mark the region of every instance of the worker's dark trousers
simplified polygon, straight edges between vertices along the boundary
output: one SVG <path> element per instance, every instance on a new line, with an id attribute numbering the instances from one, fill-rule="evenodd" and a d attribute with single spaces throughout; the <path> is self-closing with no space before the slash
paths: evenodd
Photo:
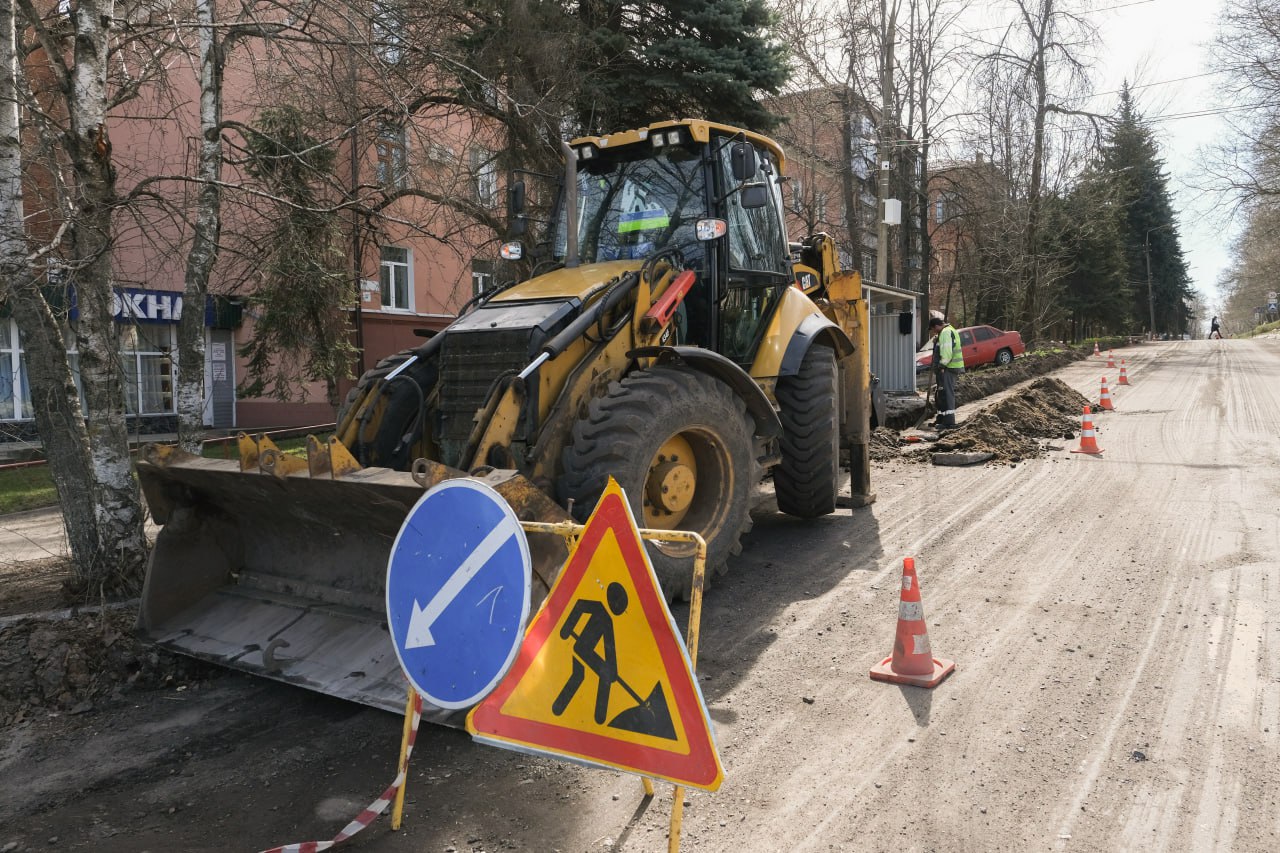
<path id="1" fill-rule="evenodd" d="M 944 368 L 938 372 L 937 378 L 938 382 L 936 399 L 937 417 L 937 427 L 944 428 L 956 426 L 956 373 L 950 369 Z"/>

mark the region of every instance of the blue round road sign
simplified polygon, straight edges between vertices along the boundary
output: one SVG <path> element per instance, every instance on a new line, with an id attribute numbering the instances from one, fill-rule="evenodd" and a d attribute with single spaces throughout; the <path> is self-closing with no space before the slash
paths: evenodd
<path id="1" fill-rule="evenodd" d="M 434 486 L 414 505 L 397 536 L 387 564 L 386 599 L 388 623 L 395 650 L 407 677 L 428 702 L 445 709 L 462 709 L 474 705 L 494 688 L 509 669 L 522 640 L 530 604 L 531 562 L 527 540 L 514 512 L 493 488 L 473 480 L 456 479 Z"/>

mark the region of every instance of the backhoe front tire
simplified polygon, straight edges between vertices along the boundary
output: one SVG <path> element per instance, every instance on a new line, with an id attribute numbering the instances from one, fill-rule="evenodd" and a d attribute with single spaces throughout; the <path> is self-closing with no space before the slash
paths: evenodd
<path id="1" fill-rule="evenodd" d="M 743 401 L 723 382 L 694 371 L 661 367 L 634 373 L 610 385 L 607 394 L 589 403 L 587 417 L 575 423 L 570 446 L 563 451 L 564 472 L 560 480 L 560 499 L 574 501 L 574 516 L 583 521 L 591 514 L 610 476 L 619 481 L 639 526 L 699 532 L 707 542 L 707 583 L 716 572 L 723 572 L 730 556 L 740 552 L 739 539 L 750 526 L 749 494 L 758 477 L 751 430 Z M 691 592 L 694 548 L 691 544 L 646 542 L 647 550 L 664 593 L 669 600 L 687 600 Z"/>
<path id="2" fill-rule="evenodd" d="M 804 356 L 797 375 L 779 378 L 776 390 L 783 430 L 780 446 L 782 462 L 774 468 L 774 480 L 778 507 L 782 512 L 803 518 L 814 518 L 834 512 L 840 484 L 839 451 L 838 371 L 834 353 L 828 346 L 812 345 Z"/>

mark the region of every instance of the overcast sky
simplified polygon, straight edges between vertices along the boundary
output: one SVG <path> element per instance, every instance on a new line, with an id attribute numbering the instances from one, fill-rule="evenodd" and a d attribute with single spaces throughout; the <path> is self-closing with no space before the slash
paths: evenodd
<path id="1" fill-rule="evenodd" d="M 1215 199 L 1205 198 L 1185 184 L 1200 172 L 1199 150 L 1214 143 L 1226 131 L 1220 116 L 1187 116 L 1219 107 L 1214 78 L 1209 76 L 1210 43 L 1222 4 L 1221 0 L 1119 0 L 1113 3 L 1102 0 L 1098 6 L 1123 6 L 1093 13 L 1104 41 L 1098 54 L 1103 61 L 1098 92 L 1117 90 L 1125 78 L 1151 84 L 1135 92 L 1144 115 L 1151 120 L 1169 170 L 1179 216 L 1180 232 L 1194 287 L 1207 297 L 1212 314 L 1220 307 L 1216 291 L 1217 281 L 1228 260 L 1227 245 L 1236 225 L 1216 209 Z M 1098 99 L 1103 102 L 1115 99 L 1108 94 Z"/>
<path id="2" fill-rule="evenodd" d="M 1092 8 L 1085 16 L 1096 25 L 1100 39 L 1093 52 L 1094 97 L 1082 103 L 1073 102 L 1069 105 L 1097 113 L 1111 114 L 1116 107 L 1118 91 L 1125 80 L 1132 85 L 1140 112 L 1150 122 L 1169 174 L 1181 239 L 1194 289 L 1204 295 L 1210 315 L 1221 307 L 1215 286 L 1228 261 L 1227 245 L 1236 228 L 1232 221 L 1214 208 L 1218 199 L 1207 198 L 1190 186 L 1201 170 L 1201 151 L 1219 139 L 1225 130 L 1220 116 L 1193 115 L 1219 107 L 1208 59 L 1222 0 L 1069 0 L 1065 5 L 1078 10 L 1083 3 Z M 951 30 L 957 34 L 997 39 L 1006 22 L 1012 19 L 1015 6 L 1007 0 L 971 0 Z M 1088 135 L 1087 120 L 1067 118 L 1064 123 Z"/>

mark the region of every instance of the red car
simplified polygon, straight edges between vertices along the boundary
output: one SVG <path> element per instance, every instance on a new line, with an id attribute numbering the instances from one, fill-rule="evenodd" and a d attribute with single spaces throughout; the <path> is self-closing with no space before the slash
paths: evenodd
<path id="1" fill-rule="evenodd" d="M 1010 363 L 1014 357 L 1025 353 L 1025 346 L 1019 333 L 1015 331 L 1007 332 L 986 325 L 958 328 L 966 369 L 971 369 L 980 365 L 993 364 L 1005 365 Z M 932 343 L 927 351 L 918 355 L 916 362 L 916 372 L 921 373 L 930 369 L 932 360 Z"/>

